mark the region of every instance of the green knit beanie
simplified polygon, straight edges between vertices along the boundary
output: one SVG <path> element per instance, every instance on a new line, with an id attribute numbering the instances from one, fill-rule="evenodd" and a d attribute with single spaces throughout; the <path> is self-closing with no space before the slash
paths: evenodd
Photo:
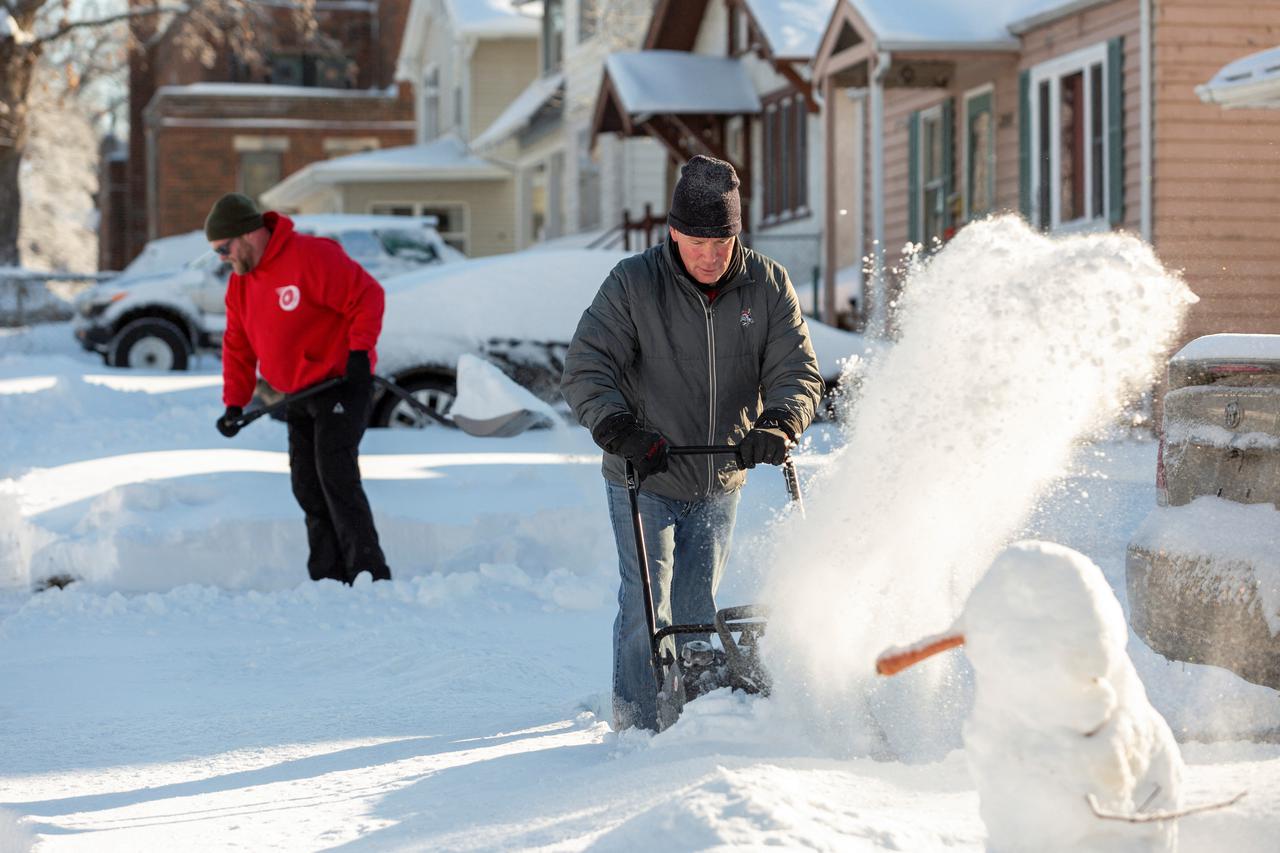
<path id="1" fill-rule="evenodd" d="M 256 230 L 264 226 L 263 216 L 252 199 L 242 193 L 227 193 L 216 201 L 206 219 L 204 228 L 207 240 L 213 242 L 236 237 Z"/>

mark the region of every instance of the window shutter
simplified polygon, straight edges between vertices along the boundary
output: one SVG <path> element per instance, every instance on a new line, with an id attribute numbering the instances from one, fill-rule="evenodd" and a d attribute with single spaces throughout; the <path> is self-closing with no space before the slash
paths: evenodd
<path id="1" fill-rule="evenodd" d="M 942 119 L 943 201 L 942 227 L 944 236 L 954 223 L 952 199 L 954 195 L 954 131 L 955 105 L 954 98 L 948 98 L 942 105 Z"/>
<path id="2" fill-rule="evenodd" d="M 1124 124 L 1123 77 L 1124 38 L 1120 36 L 1109 40 L 1107 48 L 1107 118 L 1108 124 L 1107 137 L 1109 180 L 1108 184 L 1109 220 L 1112 225 L 1120 225 L 1124 220 Z"/>
<path id="3" fill-rule="evenodd" d="M 919 112 L 913 112 L 909 118 L 908 173 L 908 190 L 909 194 L 908 213 L 908 240 L 913 243 L 921 242 L 920 205 L 920 184 L 919 155 L 920 117 Z"/>
<path id="4" fill-rule="evenodd" d="M 1030 72 L 1024 69 L 1019 76 L 1019 201 L 1021 214 L 1030 222 L 1032 218 L 1031 153 L 1031 130 L 1032 122 L 1030 92 Z"/>

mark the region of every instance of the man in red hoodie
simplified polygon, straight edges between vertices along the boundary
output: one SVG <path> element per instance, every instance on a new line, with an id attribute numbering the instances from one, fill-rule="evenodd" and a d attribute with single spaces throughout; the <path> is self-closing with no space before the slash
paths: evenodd
<path id="1" fill-rule="evenodd" d="M 292 490 L 305 515 L 309 547 L 308 571 L 313 580 L 335 579 L 351 585 L 360 572 L 369 571 L 374 580 L 391 579 L 359 473 L 358 446 L 371 415 L 372 375 L 384 308 L 384 289 L 333 240 L 295 233 L 291 219 L 273 212 L 261 213 L 249 197 L 231 192 L 214 203 L 204 226 L 211 248 L 230 262 L 233 270 L 226 292 L 226 327 L 222 344 L 225 413 L 217 422 L 218 431 L 231 438 L 240 428 L 234 423 L 252 397 L 258 374 L 276 390 L 289 394 L 336 376 L 346 379 L 329 390 L 289 405 L 287 415 Z"/>

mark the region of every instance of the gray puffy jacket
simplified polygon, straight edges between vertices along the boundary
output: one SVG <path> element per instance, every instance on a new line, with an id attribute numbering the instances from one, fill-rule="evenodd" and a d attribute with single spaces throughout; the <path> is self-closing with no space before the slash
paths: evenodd
<path id="1" fill-rule="evenodd" d="M 673 247 L 666 241 L 642 253 L 625 259 L 615 267 L 580 320 L 567 355 L 561 389 L 580 423 L 595 433 L 598 423 L 616 414 L 631 412 L 643 427 L 660 433 L 673 445 L 738 444 L 763 409 L 786 411 L 798 433 L 811 423 L 824 385 L 794 289 L 783 266 L 739 245 L 734 262 L 737 272 L 712 304 L 672 257 Z M 739 488 L 746 478 L 731 457 L 672 456 L 668 471 L 645 479 L 645 490 L 676 499 L 692 500 Z M 610 482 L 625 482 L 623 458 L 606 452 L 602 472 Z"/>

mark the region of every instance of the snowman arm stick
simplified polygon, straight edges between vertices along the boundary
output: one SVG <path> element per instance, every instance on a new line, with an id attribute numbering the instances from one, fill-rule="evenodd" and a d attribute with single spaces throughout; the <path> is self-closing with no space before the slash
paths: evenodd
<path id="1" fill-rule="evenodd" d="M 1086 795 L 1086 800 L 1093 814 L 1100 819 L 1113 820 L 1135 823 L 1145 823 L 1179 819 L 1189 815 L 1228 807 L 1239 801 L 1248 793 L 1246 789 L 1228 800 L 1220 802 L 1191 807 L 1175 811 L 1163 811 L 1130 815 L 1104 811 L 1099 805 L 1095 795 L 1091 793 Z"/>

